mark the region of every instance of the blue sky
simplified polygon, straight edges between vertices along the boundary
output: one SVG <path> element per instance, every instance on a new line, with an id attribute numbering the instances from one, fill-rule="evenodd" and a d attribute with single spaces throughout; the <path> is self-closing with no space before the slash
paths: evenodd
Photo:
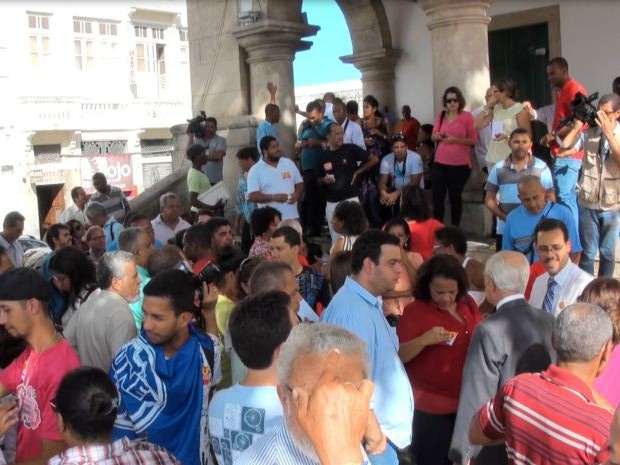
<path id="1" fill-rule="evenodd" d="M 316 36 L 306 38 L 314 43 L 310 50 L 297 53 L 294 62 L 294 71 L 295 85 L 300 86 L 346 80 L 360 79 L 361 73 L 352 65 L 343 63 L 339 60 L 340 56 L 352 54 L 352 45 L 348 29 L 342 12 L 334 0 L 303 0 L 302 11 L 307 13 L 309 24 L 317 25 L 321 28 Z"/>

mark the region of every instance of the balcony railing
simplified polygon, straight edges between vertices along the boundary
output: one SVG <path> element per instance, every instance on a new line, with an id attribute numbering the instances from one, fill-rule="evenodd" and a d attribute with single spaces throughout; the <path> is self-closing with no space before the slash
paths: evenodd
<path id="1" fill-rule="evenodd" d="M 26 97 L 18 100 L 19 126 L 25 130 L 109 130 L 128 128 L 168 127 L 184 122 L 186 118 L 191 117 L 191 109 L 189 104 L 181 101 L 137 99 L 129 102 L 107 102 L 83 101 L 72 99 L 32 97 Z"/>

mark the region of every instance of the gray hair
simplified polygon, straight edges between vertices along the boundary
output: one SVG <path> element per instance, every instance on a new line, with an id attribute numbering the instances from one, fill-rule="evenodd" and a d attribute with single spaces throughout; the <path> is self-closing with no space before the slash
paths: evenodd
<path id="1" fill-rule="evenodd" d="M 119 234 L 118 241 L 119 250 L 125 251 L 134 254 L 138 250 L 140 243 L 140 239 L 142 235 L 147 234 L 143 228 L 139 227 L 131 227 L 125 229 Z"/>
<path id="2" fill-rule="evenodd" d="M 338 350 L 340 354 L 360 357 L 363 367 L 365 377 L 369 376 L 370 370 L 370 364 L 365 343 L 350 332 L 338 326 L 321 322 L 310 324 L 300 324 L 294 327 L 286 341 L 282 344 L 277 363 L 278 378 L 281 385 L 287 385 L 292 365 L 300 354 L 315 354 L 319 355 L 326 354 L 332 350 Z"/>
<path id="3" fill-rule="evenodd" d="M 249 281 L 249 287 L 251 295 L 272 290 L 282 290 L 285 285 L 285 273 L 293 273 L 291 267 L 285 263 L 280 261 L 270 261 L 268 262 L 260 263 L 252 272 Z"/>
<path id="4" fill-rule="evenodd" d="M 296 230 L 299 234 L 300 238 L 304 237 L 303 236 L 303 229 L 299 221 L 295 219 L 283 219 L 278 225 L 277 229 L 287 226 L 291 227 Z"/>
<path id="5" fill-rule="evenodd" d="M 493 281 L 496 287 L 507 292 L 523 293 L 526 288 L 530 272 L 530 267 L 529 263 L 524 255 L 518 252 L 510 251 L 501 251 L 491 256 L 485 264 L 484 277 Z"/>
<path id="6" fill-rule="evenodd" d="M 178 198 L 177 194 L 172 192 L 168 192 L 161 195 L 159 200 L 160 210 L 161 211 L 166 207 L 167 203 L 170 199 L 174 199 L 178 200 Z"/>
<path id="7" fill-rule="evenodd" d="M 84 213 L 90 222 L 91 221 L 96 218 L 102 215 L 107 217 L 107 211 L 103 204 L 95 201 L 89 202 L 85 208 Z"/>
<path id="8" fill-rule="evenodd" d="M 557 317 L 554 324 L 553 338 L 558 360 L 564 362 L 588 362 L 597 357 L 607 342 L 611 341 L 613 333 L 613 325 L 608 313 L 597 305 L 588 303 L 575 303 L 565 308 Z"/>
<path id="9" fill-rule="evenodd" d="M 106 252 L 99 260 L 97 264 L 97 280 L 100 288 L 105 290 L 111 287 L 113 277 L 114 278 L 123 278 L 125 274 L 125 266 L 127 263 L 134 262 L 133 254 L 125 251 Z"/>

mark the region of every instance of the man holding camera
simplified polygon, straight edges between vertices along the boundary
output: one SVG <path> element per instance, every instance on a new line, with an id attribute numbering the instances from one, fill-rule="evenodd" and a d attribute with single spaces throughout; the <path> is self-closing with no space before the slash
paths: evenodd
<path id="1" fill-rule="evenodd" d="M 613 276 L 615 264 L 615 250 L 620 227 L 620 220 L 618 214 L 620 210 L 620 124 L 617 120 L 620 116 L 620 96 L 612 93 L 603 95 L 599 100 L 595 125 L 590 124 L 585 133 L 584 154 L 581 176 L 577 185 L 579 209 L 579 232 L 583 249 L 579 265 L 586 272 L 593 274 L 595 256 L 598 250 L 600 257 L 598 276 Z M 575 124 L 564 140 L 564 144 L 569 146 L 580 136 L 581 124 Z"/>
<path id="2" fill-rule="evenodd" d="M 201 115 L 191 120 L 188 126 L 188 148 L 194 144 L 199 144 L 205 147 L 206 151 L 206 162 L 201 169 L 213 185 L 223 180 L 223 158 L 226 154 L 227 142 L 225 138 L 217 135 L 217 120 L 213 117 L 205 117 Z"/>
<path id="3" fill-rule="evenodd" d="M 548 78 L 552 86 L 559 89 L 552 128 L 551 132 L 542 138 L 541 145 L 550 147 L 554 160 L 554 180 L 558 202 L 563 204 L 569 208 L 576 219 L 578 218 L 578 212 L 575 189 L 584 153 L 582 149 L 576 150 L 562 150 L 560 143 L 570 131 L 570 127 L 563 123 L 564 119 L 572 114 L 571 103 L 579 92 L 587 96 L 587 91 L 583 85 L 571 78 L 569 74 L 567 61 L 561 57 L 556 57 L 549 62 L 547 69 Z M 564 142 L 563 147 L 570 146 Z"/>

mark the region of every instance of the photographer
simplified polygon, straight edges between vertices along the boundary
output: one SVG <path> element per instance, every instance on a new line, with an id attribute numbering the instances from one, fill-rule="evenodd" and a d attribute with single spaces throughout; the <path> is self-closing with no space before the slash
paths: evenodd
<path id="1" fill-rule="evenodd" d="M 585 155 L 582 162 L 581 174 L 578 182 L 579 232 L 583 250 L 579 265 L 584 271 L 593 274 L 595 256 L 598 249 L 600 257 L 598 276 L 613 276 L 615 261 L 615 252 L 620 224 L 618 213 L 620 209 L 620 123 L 616 122 L 620 114 L 620 97 L 615 94 L 605 94 L 599 100 L 596 116 L 591 112 L 591 118 L 595 121 L 588 121 L 589 126 L 585 132 L 584 139 Z M 580 136 L 582 123 L 576 119 L 574 126 L 563 141 L 565 146 L 571 146 Z"/>
<path id="2" fill-rule="evenodd" d="M 227 143 L 226 139 L 216 134 L 217 128 L 217 120 L 213 117 L 206 117 L 206 113 L 202 112 L 197 116 L 188 122 L 188 126 L 187 130 L 188 138 L 188 143 L 187 148 L 195 144 L 202 145 L 206 150 L 206 162 L 202 168 L 203 173 L 208 177 L 211 184 L 215 184 L 223 180 L 223 157 L 226 155 Z"/>
<path id="3" fill-rule="evenodd" d="M 575 218 L 579 217 L 578 212 L 575 189 L 583 156 L 583 150 L 562 150 L 560 144 L 562 140 L 565 147 L 572 145 L 566 143 L 565 138 L 570 129 L 563 122 L 572 112 L 571 103 L 579 93 L 587 95 L 585 87 L 569 75 L 569 67 L 567 61 L 561 57 L 556 57 L 550 61 L 547 67 L 547 76 L 552 87 L 559 89 L 551 132 L 543 137 L 540 141 L 541 145 L 549 147 L 554 158 L 554 180 L 558 202 L 570 208 Z"/>

